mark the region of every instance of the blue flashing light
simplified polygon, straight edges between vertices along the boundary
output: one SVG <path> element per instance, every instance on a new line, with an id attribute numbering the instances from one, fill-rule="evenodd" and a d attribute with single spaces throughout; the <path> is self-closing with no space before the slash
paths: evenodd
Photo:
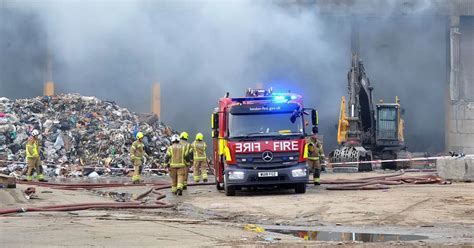
<path id="1" fill-rule="evenodd" d="M 296 100 L 297 98 L 297 96 L 293 95 L 291 96 L 291 100 Z"/>
<path id="2" fill-rule="evenodd" d="M 274 100 L 277 101 L 286 101 L 286 100 L 285 96 L 277 95 L 278 96 L 274 96 Z"/>

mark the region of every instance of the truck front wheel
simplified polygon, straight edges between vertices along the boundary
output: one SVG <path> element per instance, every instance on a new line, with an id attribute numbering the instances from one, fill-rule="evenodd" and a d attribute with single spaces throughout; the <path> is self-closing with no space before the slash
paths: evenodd
<path id="1" fill-rule="evenodd" d="M 295 189 L 295 193 L 300 194 L 304 194 L 306 191 L 306 184 L 304 183 L 298 183 L 300 184 L 296 184 Z"/>
<path id="2" fill-rule="evenodd" d="M 228 196 L 235 196 L 236 192 L 236 190 L 235 186 L 231 186 L 225 185 L 225 195 Z"/>

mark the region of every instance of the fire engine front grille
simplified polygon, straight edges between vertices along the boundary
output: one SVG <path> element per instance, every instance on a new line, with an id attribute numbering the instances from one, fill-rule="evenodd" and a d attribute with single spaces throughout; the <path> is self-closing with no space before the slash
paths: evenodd
<path id="1" fill-rule="evenodd" d="M 264 177 L 252 176 L 247 179 L 251 182 L 259 182 L 280 181 L 285 181 L 289 179 L 285 176 L 271 177 Z"/>
<path id="2" fill-rule="evenodd" d="M 275 164 L 281 164 L 285 162 L 299 161 L 299 153 L 297 152 L 276 152 L 272 154 L 274 155 L 272 160 L 268 162 L 263 160 L 262 155 L 262 153 L 250 154 L 237 154 L 236 157 L 238 163 L 241 164 L 248 164 L 271 165 L 275 166 Z"/>

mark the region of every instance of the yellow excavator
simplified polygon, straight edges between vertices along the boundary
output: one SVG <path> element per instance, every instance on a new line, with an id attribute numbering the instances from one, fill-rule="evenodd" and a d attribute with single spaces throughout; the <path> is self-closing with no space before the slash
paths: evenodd
<path id="1" fill-rule="evenodd" d="M 349 100 L 347 103 L 344 95 L 342 98 L 338 126 L 337 141 L 340 146 L 329 154 L 331 163 L 339 163 L 333 170 L 350 171 L 368 171 L 372 170 L 372 163 L 356 163 L 364 161 L 371 161 L 375 159 L 392 160 L 399 158 L 407 158 L 408 154 L 404 141 L 404 122 L 400 115 L 404 114 L 400 104 L 400 100 L 397 96 L 394 103 L 385 103 L 381 100 L 378 104 L 373 104 L 373 100 L 372 93 L 373 89 L 367 76 L 362 62 L 357 54 L 352 54 L 351 68 L 348 74 L 348 90 Z M 397 169 L 406 165 L 406 163 L 389 162 L 381 164 L 383 169 Z M 351 162 L 346 165 L 343 162 Z"/>

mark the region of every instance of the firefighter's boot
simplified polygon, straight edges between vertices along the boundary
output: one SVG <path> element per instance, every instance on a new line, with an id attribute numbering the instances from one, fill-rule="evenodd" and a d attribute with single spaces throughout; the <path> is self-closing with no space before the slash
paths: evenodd
<path id="1" fill-rule="evenodd" d="M 43 174 L 38 174 L 37 177 L 39 182 L 47 182 L 47 179 L 46 181 Z"/>
<path id="2" fill-rule="evenodd" d="M 185 181 L 183 183 L 182 190 L 187 190 L 187 181 L 185 178 Z"/>
<path id="3" fill-rule="evenodd" d="M 172 185 L 171 191 L 173 195 L 176 195 L 177 191 L 177 187 L 173 186 Z"/>
<path id="4" fill-rule="evenodd" d="M 207 182 L 208 180 L 208 176 L 207 171 L 204 171 L 202 172 L 203 182 Z"/>
<path id="5" fill-rule="evenodd" d="M 314 169 L 314 173 L 313 175 L 314 181 L 314 185 L 316 186 L 320 185 L 320 169 Z"/>
<path id="6" fill-rule="evenodd" d="M 132 177 L 132 183 L 135 184 L 139 184 L 140 182 L 140 175 L 135 175 L 133 176 Z"/>

